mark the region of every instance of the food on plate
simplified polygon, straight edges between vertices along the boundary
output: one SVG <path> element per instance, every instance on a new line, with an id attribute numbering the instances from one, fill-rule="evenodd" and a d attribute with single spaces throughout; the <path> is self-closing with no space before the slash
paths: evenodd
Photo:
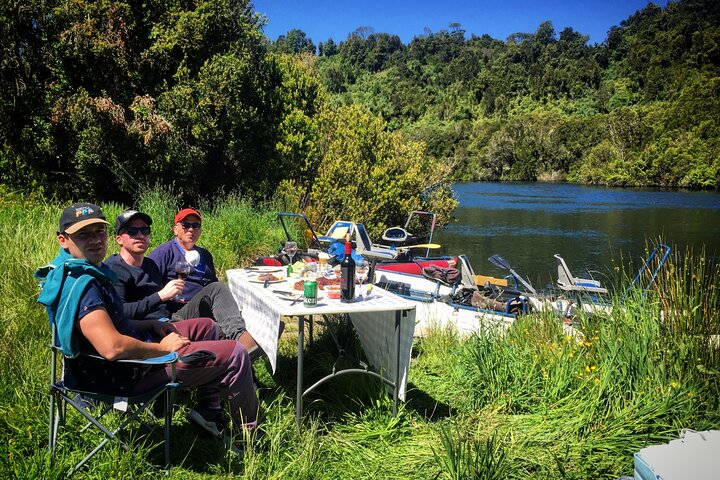
<path id="1" fill-rule="evenodd" d="M 262 274 L 257 277 L 259 281 L 277 281 L 281 279 L 277 277 L 270 273 L 265 273 L 267 274 Z"/>
<path id="2" fill-rule="evenodd" d="M 316 278 L 319 290 L 324 290 L 326 286 L 331 285 L 340 285 L 340 278 L 335 278 L 329 279 L 323 276 Z M 296 290 L 304 290 L 304 280 L 299 281 L 295 282 L 293 288 Z"/>

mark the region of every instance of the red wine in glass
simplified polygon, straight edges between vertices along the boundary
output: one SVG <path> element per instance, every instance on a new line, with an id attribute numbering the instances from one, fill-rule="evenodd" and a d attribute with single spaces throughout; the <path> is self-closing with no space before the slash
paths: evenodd
<path id="1" fill-rule="evenodd" d="M 175 272 L 178 279 L 185 280 L 188 276 L 190 272 L 191 268 L 190 264 L 183 260 L 179 260 L 175 265 Z M 182 294 L 175 296 L 175 300 L 179 302 L 186 302 L 187 300 Z"/>

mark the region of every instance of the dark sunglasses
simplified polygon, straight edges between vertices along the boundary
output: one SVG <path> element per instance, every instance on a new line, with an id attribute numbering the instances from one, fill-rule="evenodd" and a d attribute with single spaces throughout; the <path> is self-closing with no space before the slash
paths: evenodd
<path id="1" fill-rule="evenodd" d="M 151 228 L 148 226 L 143 226 L 141 227 L 126 227 L 125 229 L 125 233 L 127 233 L 129 237 L 134 237 L 138 235 L 138 234 L 142 234 L 144 236 L 148 236 L 151 232 Z"/>
<path id="2" fill-rule="evenodd" d="M 180 224 L 184 230 L 188 230 L 188 229 L 192 228 L 196 230 L 201 229 L 202 225 L 200 222 L 180 222 Z"/>

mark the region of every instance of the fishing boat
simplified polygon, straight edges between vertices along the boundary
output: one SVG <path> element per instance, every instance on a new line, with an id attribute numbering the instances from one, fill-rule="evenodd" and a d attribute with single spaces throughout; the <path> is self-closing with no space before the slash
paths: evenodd
<path id="1" fill-rule="evenodd" d="M 309 262 L 317 261 L 320 252 L 331 252 L 330 264 L 340 260 L 343 254 L 342 244 L 349 233 L 357 254 L 367 259 L 377 269 L 422 275 L 422 269 L 431 265 L 447 268 L 457 263 L 457 258 L 453 256 L 431 256 L 430 252 L 441 247 L 431 242 L 436 224 L 436 216 L 433 212 L 412 211 L 403 227 L 393 227 L 386 229 L 383 235 L 384 244 L 373 243 L 363 224 L 342 220 L 335 221 L 324 235 L 318 235 L 305 215 L 300 213 L 280 212 L 278 216 L 288 241 L 293 241 L 292 230 L 304 231 L 307 248 L 298 252 L 298 258 Z M 261 256 L 256 259 L 256 265 L 285 266 L 289 261 L 281 247 L 280 251 L 271 256 Z M 407 229 L 419 218 L 428 218 L 425 222 L 429 224 L 429 230 L 425 234 L 417 235 L 412 233 Z M 290 228 L 290 222 L 299 222 L 295 229 Z M 336 261 L 333 250 L 339 254 Z"/>
<path id="2" fill-rule="evenodd" d="M 307 262 L 316 262 L 321 252 L 344 254 L 339 247 L 349 234 L 357 255 L 367 260 L 370 265 L 369 277 L 373 283 L 398 295 L 418 302 L 416 317 L 417 322 L 416 335 L 425 335 L 431 327 L 454 327 L 460 334 L 476 332 L 484 328 L 498 328 L 503 330 L 509 327 L 517 316 L 529 312 L 538 301 L 527 296 L 510 285 L 508 280 L 475 274 L 466 255 L 431 256 L 430 253 L 441 246 L 431 242 L 435 226 L 435 214 L 421 211 L 412 211 L 403 227 L 392 227 L 384 231 L 382 244 L 373 242 L 363 224 L 344 220 L 335 221 L 323 236 L 317 234 L 305 215 L 285 212 L 278 214 L 288 241 L 293 240 L 291 232 L 299 229 L 305 232 L 305 242 L 308 248 L 300 253 L 300 257 Z M 425 217 L 430 228 L 426 235 L 413 235 L 409 230 L 412 220 L 420 216 Z M 289 260 L 281 251 L 270 257 L 259 257 L 256 263 L 260 265 L 285 265 Z M 428 276 L 429 269 L 435 272 L 455 272 L 455 279 Z M 291 221 L 300 222 L 300 228 L 288 228 Z"/>
<path id="3" fill-rule="evenodd" d="M 511 287 L 507 279 L 476 275 L 465 255 L 458 255 L 458 268 L 426 268 L 423 275 L 378 268 L 374 274 L 374 283 L 400 296 L 417 302 L 416 313 L 416 336 L 424 336 L 434 328 L 451 328 L 461 335 L 491 330 L 502 331 L 507 330 L 518 316 L 528 313 L 532 310 L 533 300 L 523 293 Z M 439 269 L 459 271 L 458 281 L 448 282 L 440 276 L 427 275 L 428 270 L 434 273 Z"/>

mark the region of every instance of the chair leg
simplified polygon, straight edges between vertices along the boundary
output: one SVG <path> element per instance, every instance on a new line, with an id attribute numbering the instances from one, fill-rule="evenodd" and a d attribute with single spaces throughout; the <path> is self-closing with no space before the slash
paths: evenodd
<path id="1" fill-rule="evenodd" d="M 172 418 L 174 403 L 174 398 L 175 388 L 168 388 L 164 394 L 165 407 L 164 430 L 164 442 L 165 464 L 165 468 L 169 468 L 170 464 L 170 429 Z"/>
<path id="2" fill-rule="evenodd" d="M 49 411 L 49 431 L 48 446 L 50 454 L 51 462 L 54 455 L 55 445 L 56 441 L 57 431 L 55 409 L 56 400 L 55 395 L 51 390 L 50 394 Z"/>

